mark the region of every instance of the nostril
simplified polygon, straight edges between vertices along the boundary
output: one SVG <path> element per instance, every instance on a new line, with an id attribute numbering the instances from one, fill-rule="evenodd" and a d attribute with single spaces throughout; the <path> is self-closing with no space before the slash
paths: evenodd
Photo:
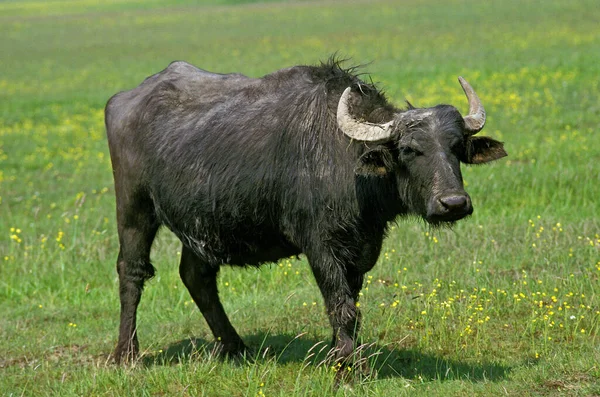
<path id="1" fill-rule="evenodd" d="M 439 200 L 445 208 L 449 209 L 450 210 L 457 209 L 461 209 L 465 207 L 467 203 L 467 196 L 457 195 L 456 196 L 452 196 L 444 197 L 440 198 Z"/>

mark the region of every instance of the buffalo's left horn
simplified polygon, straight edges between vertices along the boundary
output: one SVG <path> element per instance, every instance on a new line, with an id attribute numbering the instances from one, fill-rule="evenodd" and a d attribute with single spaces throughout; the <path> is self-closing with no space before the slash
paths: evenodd
<path id="1" fill-rule="evenodd" d="M 361 141 L 379 141 L 388 140 L 392 133 L 393 125 L 393 121 L 383 124 L 379 124 L 364 122 L 358 122 L 349 113 L 348 101 L 351 89 L 350 87 L 347 87 L 340 98 L 337 110 L 337 120 L 338 126 L 344 134 L 353 139 Z"/>
<path id="2" fill-rule="evenodd" d="M 469 83 L 463 78 L 459 76 L 458 79 L 468 99 L 469 105 L 469 114 L 463 118 L 465 123 L 466 131 L 468 135 L 473 135 L 483 129 L 486 119 L 486 113 L 481 101 Z"/>

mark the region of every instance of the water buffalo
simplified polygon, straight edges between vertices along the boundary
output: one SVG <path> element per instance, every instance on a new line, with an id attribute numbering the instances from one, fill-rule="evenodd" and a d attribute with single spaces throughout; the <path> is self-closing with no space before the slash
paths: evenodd
<path id="1" fill-rule="evenodd" d="M 306 255 L 325 303 L 333 332 L 333 346 L 337 359 L 348 359 L 353 352 L 360 318 L 356 303 L 365 273 L 375 265 L 389 224 L 400 216 L 417 215 L 434 225 L 450 224 L 473 213 L 471 201 L 463 186 L 460 163 L 473 164 L 487 163 L 507 155 L 502 143 L 490 138 L 473 136 L 485 126 L 485 111 L 476 93 L 463 78 L 458 79 L 469 101 L 469 114 L 464 117 L 451 105 L 401 109 L 394 107 L 374 85 L 361 80 L 353 68 L 345 69 L 335 59 L 315 66 L 293 66 L 255 79 L 239 74 L 216 74 L 176 61 L 132 90 L 115 94 L 106 105 L 105 119 L 114 176 L 120 249 L 117 262 L 121 308 L 119 337 L 114 356 L 118 362 L 133 359 L 138 352 L 136 313 L 145 281 L 156 274 L 150 260 L 151 245 L 161 224 L 169 228 L 183 243 L 180 266 L 181 278 L 207 322 L 223 355 L 234 355 L 243 352 L 246 346 L 226 316 L 218 295 L 216 279 L 221 265 L 254 266 L 302 253 Z"/>

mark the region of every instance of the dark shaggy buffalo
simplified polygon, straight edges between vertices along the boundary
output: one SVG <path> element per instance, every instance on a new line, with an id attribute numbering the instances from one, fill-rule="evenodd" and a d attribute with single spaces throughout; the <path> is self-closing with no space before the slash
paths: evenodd
<path id="1" fill-rule="evenodd" d="M 180 267 L 181 278 L 208 323 L 222 353 L 229 355 L 243 352 L 246 347 L 224 311 L 218 295 L 216 280 L 220 265 L 255 266 L 304 252 L 323 296 L 333 331 L 333 345 L 337 359 L 346 360 L 353 352 L 360 318 L 356 303 L 365 273 L 375 266 L 388 225 L 399 216 L 417 215 L 434 225 L 452 223 L 472 213 L 471 199 L 463 187 L 460 163 L 474 164 L 485 163 L 506 156 L 502 143 L 486 137 L 474 136 L 485 124 L 485 112 L 478 97 L 466 80 L 459 78 L 470 105 L 470 112 L 464 118 L 453 105 L 400 109 L 390 104 L 381 92 L 332 60 L 319 66 L 294 66 L 259 78 L 207 72 L 184 62 L 175 62 L 134 89 L 114 95 L 106 106 L 106 126 L 114 175 L 120 248 L 117 264 L 121 309 L 119 340 L 115 352 L 116 361 L 131 360 L 138 352 L 136 313 L 145 281 L 156 273 L 149 260 L 152 243 L 161 224 L 167 226 L 183 243 Z"/>

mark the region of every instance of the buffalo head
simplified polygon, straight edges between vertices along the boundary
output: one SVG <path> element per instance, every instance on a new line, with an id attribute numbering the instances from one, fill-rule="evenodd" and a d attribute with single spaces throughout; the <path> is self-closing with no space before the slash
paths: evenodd
<path id="1" fill-rule="evenodd" d="M 350 138 L 365 142 L 369 148 L 361 155 L 356 173 L 382 176 L 392 173 L 396 176 L 400 199 L 407 212 L 419 214 L 428 222 L 434 224 L 453 222 L 471 214 L 473 210 L 470 197 L 464 189 L 460 163 L 473 164 L 482 164 L 507 156 L 502 143 L 488 137 L 478 137 L 474 136 L 484 127 L 486 116 L 485 110 L 479 98 L 471 86 L 460 76 L 459 81 L 468 99 L 469 105 L 469 114 L 463 117 L 455 107 L 448 105 L 440 105 L 430 108 L 414 108 L 411 104 L 408 110 L 395 112 L 391 120 L 383 124 L 371 123 L 357 120 L 350 114 L 349 103 L 359 100 L 349 86 L 344 92 L 339 101 L 337 112 L 338 127 Z"/>

